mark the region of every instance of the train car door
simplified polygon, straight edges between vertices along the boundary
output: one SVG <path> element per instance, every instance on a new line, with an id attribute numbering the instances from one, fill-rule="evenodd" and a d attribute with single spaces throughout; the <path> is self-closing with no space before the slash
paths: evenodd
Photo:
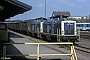
<path id="1" fill-rule="evenodd" d="M 83 24 L 82 30 L 86 30 L 87 26 L 87 24 Z"/>

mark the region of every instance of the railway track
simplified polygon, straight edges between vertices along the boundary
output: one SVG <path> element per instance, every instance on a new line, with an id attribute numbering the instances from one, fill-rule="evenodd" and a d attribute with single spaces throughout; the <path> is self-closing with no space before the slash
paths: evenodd
<path id="1" fill-rule="evenodd" d="M 89 36 L 90 32 L 90 31 L 86 32 L 88 31 L 84 32 L 80 32 L 80 36 L 81 38 L 90 39 L 90 34 Z"/>
<path id="2" fill-rule="evenodd" d="M 90 53 L 90 48 L 83 47 L 78 45 L 79 46 L 75 46 L 75 49 L 78 50 L 82 51 L 83 52 Z"/>
<path id="3" fill-rule="evenodd" d="M 89 49 L 90 51 L 90 48 L 88 48 L 77 45 L 76 47 L 75 45 L 75 49 L 85 52 L 90 53 Z M 33 38 L 30 39 L 37 40 L 39 39 Z M 41 41 L 42 40 L 38 41 L 41 42 Z M 35 40 L 35 42 L 36 42 L 36 41 Z M 57 50 L 57 49 L 56 48 L 56 50 Z"/>

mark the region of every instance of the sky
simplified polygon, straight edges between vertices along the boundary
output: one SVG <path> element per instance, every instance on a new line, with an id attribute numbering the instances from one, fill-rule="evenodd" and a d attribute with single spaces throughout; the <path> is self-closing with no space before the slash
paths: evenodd
<path id="1" fill-rule="evenodd" d="M 46 0 L 46 17 L 50 17 L 51 16 L 53 11 L 66 11 L 70 12 L 71 16 L 88 16 L 90 13 L 90 0 Z M 16 15 L 17 16 L 10 18 L 13 19 L 20 20 L 18 19 L 23 20 L 32 19 L 40 17 L 45 17 L 45 0 L 18 0 L 20 1 L 33 7 L 32 8 L 31 10 L 26 12 L 22 14 Z"/>

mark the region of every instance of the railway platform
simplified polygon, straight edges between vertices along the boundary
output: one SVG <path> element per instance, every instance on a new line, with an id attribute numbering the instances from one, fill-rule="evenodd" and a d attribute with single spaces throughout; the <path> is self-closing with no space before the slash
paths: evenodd
<path id="1" fill-rule="evenodd" d="M 73 44 L 71 43 L 37 43 L 31 40 L 20 36 L 13 33 L 10 33 L 10 35 L 11 43 L 7 43 L 6 46 L 3 47 L 4 50 L 2 51 L 4 51 L 3 54 L 4 57 L 6 56 L 7 58 L 8 59 L 15 59 L 30 60 L 41 60 L 39 59 L 44 60 L 56 60 L 54 59 L 59 60 L 70 60 L 71 58 L 71 60 L 75 59 L 73 53 L 74 52 L 75 53 L 75 50 L 73 50 L 73 45 L 71 48 L 70 54 L 66 54 L 59 51 L 58 51 L 46 46 L 46 45 L 51 44 L 49 45 L 56 44 Z M 75 54 L 76 59 L 77 60 L 77 58 Z M 6 58 L 2 58 L 2 59 L 6 59 Z"/>

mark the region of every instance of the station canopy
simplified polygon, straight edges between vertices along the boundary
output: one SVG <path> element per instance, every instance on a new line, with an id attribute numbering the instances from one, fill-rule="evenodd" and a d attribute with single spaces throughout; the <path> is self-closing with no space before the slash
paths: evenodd
<path id="1" fill-rule="evenodd" d="M 14 17 L 16 15 L 21 14 L 32 9 L 32 6 L 30 6 L 17 0 L 0 0 L 0 21 L 5 21 L 5 19 L 9 19 L 10 17 Z"/>

